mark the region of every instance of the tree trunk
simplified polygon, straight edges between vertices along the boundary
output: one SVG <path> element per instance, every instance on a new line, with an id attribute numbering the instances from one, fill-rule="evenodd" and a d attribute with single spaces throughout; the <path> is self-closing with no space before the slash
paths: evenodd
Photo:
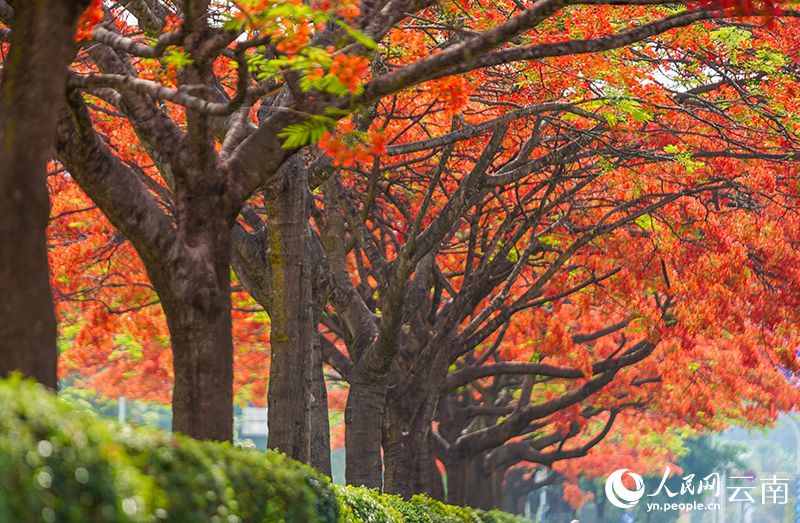
<path id="1" fill-rule="evenodd" d="M 173 396 L 173 430 L 199 439 L 232 440 L 232 360 L 233 352 L 230 292 L 231 239 L 232 218 L 226 215 L 221 200 L 224 193 L 217 184 L 195 185 L 189 192 L 181 184 L 176 191 L 175 217 L 179 227 L 174 228 L 165 214 L 143 194 L 144 188 L 139 180 L 127 176 L 123 166 L 92 131 L 88 112 L 78 96 L 70 99 L 70 110 L 61 120 L 58 147 L 59 158 L 87 194 L 103 211 L 109 219 L 136 247 L 160 300 L 169 328 L 172 347 L 174 375 Z M 187 160 L 186 166 L 176 163 L 182 170 L 196 175 L 197 171 Z M 208 176 L 213 181 L 222 177 Z M 182 173 L 181 181 L 189 177 Z"/>
<path id="2" fill-rule="evenodd" d="M 528 505 L 530 512 L 532 520 L 539 510 L 540 500 L 541 499 L 539 495 L 535 495 L 530 497 Z"/>
<path id="3" fill-rule="evenodd" d="M 515 514 L 522 514 L 524 509 L 524 502 L 528 493 L 527 483 L 524 479 L 525 472 L 521 469 L 511 469 L 506 472 L 504 480 L 504 487 L 502 493 L 502 510 Z"/>
<path id="4" fill-rule="evenodd" d="M 304 449 L 294 457 L 308 461 L 320 471 L 331 475 L 330 448 L 330 433 L 326 386 L 323 373 L 317 313 L 326 298 L 315 296 L 314 280 L 319 263 L 308 257 L 311 235 L 309 228 L 307 180 L 304 165 L 294 157 L 287 162 L 289 178 L 283 186 L 272 187 L 265 193 L 270 219 L 263 229 L 255 222 L 256 233 L 248 233 L 237 225 L 233 230 L 234 247 L 233 265 L 239 280 L 271 317 L 272 362 L 280 367 L 271 371 L 269 397 L 274 400 L 282 393 L 287 399 L 270 404 L 270 444 L 282 449 L 292 447 L 291 437 L 300 438 L 296 447 Z M 279 431 L 296 423 L 302 426 L 302 432 Z M 292 388 L 299 387 L 298 377 L 306 379 L 303 390 L 292 392 Z M 288 376 L 279 369 L 290 365 L 294 376 Z M 298 401 L 304 393 L 309 396 L 308 404 L 304 406 Z M 309 456 L 303 456 L 307 444 Z M 303 416 L 304 408 L 308 409 L 307 416 Z M 306 353 L 309 360 L 303 364 Z M 279 443 L 280 438 L 288 443 Z"/>
<path id="5" fill-rule="evenodd" d="M 429 444 L 429 459 L 426 460 L 428 468 L 427 480 L 428 486 L 426 492 L 430 497 L 444 502 L 446 500 L 444 486 L 444 479 L 438 465 L 431 446 Z"/>
<path id="6" fill-rule="evenodd" d="M 504 496 L 504 489 L 505 485 L 504 480 L 507 471 L 507 467 L 504 468 L 492 470 L 490 475 L 492 484 L 490 507 L 504 510 L 503 506 Z"/>
<path id="7" fill-rule="evenodd" d="M 416 441 L 409 433 L 403 431 L 397 423 L 395 417 L 387 415 L 384 438 L 385 488 L 386 493 L 396 494 L 408 499 L 416 493 L 423 493 L 425 489 L 425 472 L 420 471 L 420 454 L 427 453 L 427 448 L 423 453 L 423 447 L 427 442 Z"/>
<path id="8" fill-rule="evenodd" d="M 314 345 L 312 353 L 312 361 L 310 377 L 311 381 L 309 388 L 311 392 L 310 419 L 310 442 L 311 465 L 321 472 L 330 477 L 332 473 L 331 469 L 330 436 L 329 416 L 326 383 L 324 377 L 321 350 L 319 344 L 319 334 L 314 336 Z M 315 335 L 317 322 L 315 320 Z"/>
<path id="9" fill-rule="evenodd" d="M 372 488 L 382 488 L 382 459 L 381 454 L 382 432 L 382 423 L 387 382 L 386 376 L 376 376 L 356 370 L 350 380 L 350 387 L 345 411 L 346 449 L 346 479 L 348 484 L 359 486 L 363 485 Z"/>
<path id="10" fill-rule="evenodd" d="M 493 477 L 482 465 L 482 456 L 455 459 L 447 463 L 448 503 L 456 505 L 468 505 L 475 508 L 488 509 L 494 508 L 493 499 Z"/>
<path id="11" fill-rule="evenodd" d="M 310 433 L 310 391 L 313 344 L 318 332 L 314 323 L 311 268 L 306 252 L 308 228 L 308 185 L 300 158 L 296 157 L 288 162 L 293 169 L 282 176 L 279 183 L 265 191 L 267 211 L 269 262 L 272 279 L 269 299 L 271 360 L 268 396 L 269 447 L 280 450 L 295 459 L 307 463 L 311 462 Z"/>
<path id="12" fill-rule="evenodd" d="M 441 476 L 438 471 L 427 438 L 420 440 L 411 434 L 401 434 L 396 425 L 387 431 L 386 438 L 384 445 L 385 485 L 384 489 L 387 493 L 396 494 L 408 499 L 418 493 L 424 494 L 432 498 L 441 500 L 444 496 Z"/>
<path id="13" fill-rule="evenodd" d="M 164 283 L 156 287 L 162 302 L 170 331 L 174 365 L 174 379 L 172 406 L 173 414 L 173 430 L 196 438 L 228 441 L 232 440 L 233 400 L 232 392 L 233 374 L 233 346 L 231 333 L 230 266 L 229 226 L 223 218 L 217 220 L 209 219 L 209 231 L 217 230 L 215 237 L 196 247 L 196 252 L 202 253 L 197 259 L 186 261 L 173 272 L 173 280 L 167 292 Z"/>
<path id="14" fill-rule="evenodd" d="M 447 503 L 455 505 L 465 505 L 468 496 L 468 492 L 471 487 L 470 482 L 471 469 L 467 460 L 454 460 L 446 463 L 447 483 Z"/>
<path id="15" fill-rule="evenodd" d="M 441 475 L 436 467 L 429 440 L 432 421 L 432 413 L 428 406 L 429 397 L 415 397 L 423 392 L 419 387 L 405 393 L 402 397 L 394 398 L 390 394 L 386 404 L 383 441 L 385 474 L 384 487 L 385 492 L 399 495 L 407 499 L 419 492 L 436 499 L 442 499 L 444 495 Z"/>
<path id="16" fill-rule="evenodd" d="M 494 497 L 494 476 L 478 464 L 476 459 L 473 463 L 472 471 L 473 477 L 473 487 L 469 490 L 465 504 L 475 508 L 490 510 L 496 508 Z"/>
<path id="17" fill-rule="evenodd" d="M 568 523 L 575 518 L 575 510 L 563 499 L 563 487 L 556 485 L 548 489 L 548 498 L 550 507 L 547 514 L 548 518 L 548 521 L 552 521 L 555 523 Z"/>
<path id="18" fill-rule="evenodd" d="M 73 52 L 73 38 L 76 22 L 86 3 L 78 1 L 54 0 L 50 2 L 12 1 L 15 12 L 10 52 L 4 61 L 3 75 L 0 84 L 0 297 L 0 377 L 17 370 L 52 388 L 57 386 L 56 366 L 58 354 L 56 342 L 56 323 L 49 279 L 46 230 L 49 213 L 49 198 L 46 182 L 46 164 L 54 141 L 57 119 L 62 102 L 67 67 Z"/>
<path id="19" fill-rule="evenodd" d="M 526 507 L 528 492 L 522 494 L 518 494 L 514 500 L 514 504 L 511 513 L 522 516 L 525 512 L 525 505 Z"/>

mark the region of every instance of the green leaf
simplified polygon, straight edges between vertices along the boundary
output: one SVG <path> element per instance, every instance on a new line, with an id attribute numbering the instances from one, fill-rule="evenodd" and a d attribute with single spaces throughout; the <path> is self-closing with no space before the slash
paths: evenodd
<path id="1" fill-rule="evenodd" d="M 320 78 L 307 75 L 300 79 L 300 87 L 306 92 L 313 89 L 323 93 L 328 93 L 340 97 L 348 96 L 351 92 L 335 75 L 327 74 Z M 359 85 L 353 94 L 357 96 L 363 92 L 363 86 Z"/>
<path id="2" fill-rule="evenodd" d="M 351 111 L 334 107 L 329 107 L 325 109 L 325 114 L 335 118 L 343 118 L 349 115 Z"/>
<path id="3" fill-rule="evenodd" d="M 354 40 L 369 50 L 373 50 L 377 49 L 377 43 L 370 37 L 358 30 L 351 27 L 341 20 L 335 19 L 334 22 L 339 26 Z"/>
<path id="4" fill-rule="evenodd" d="M 741 44 L 750 40 L 752 36 L 752 32 L 736 27 L 724 27 L 710 32 L 709 35 L 713 41 L 723 44 L 727 47 L 733 49 L 741 46 Z"/>
<path id="5" fill-rule="evenodd" d="M 645 214 L 640 216 L 635 219 L 635 223 L 643 230 L 651 231 L 656 230 L 657 226 L 656 222 L 650 214 Z"/>
<path id="6" fill-rule="evenodd" d="M 322 136 L 336 121 L 324 115 L 312 115 L 305 121 L 300 123 L 292 124 L 283 129 L 277 136 L 284 139 L 283 149 L 295 149 L 318 142 Z"/>
<path id="7" fill-rule="evenodd" d="M 680 152 L 678 146 L 673 144 L 669 145 L 667 145 L 663 147 L 663 151 L 666 153 L 671 154 L 677 154 Z"/>
<path id="8" fill-rule="evenodd" d="M 608 125 L 612 127 L 616 126 L 619 121 L 619 117 L 618 119 L 617 115 L 610 111 L 609 111 L 602 113 L 602 115 L 608 124 Z"/>
<path id="9" fill-rule="evenodd" d="M 193 63 L 193 59 L 191 57 L 188 52 L 175 49 L 171 49 L 166 52 L 162 58 L 163 63 L 172 64 L 178 67 L 178 68 L 182 68 Z"/>
<path id="10" fill-rule="evenodd" d="M 634 100 L 622 99 L 618 102 L 617 106 L 619 110 L 634 120 L 640 122 L 647 122 L 652 119 L 652 115 L 645 110 L 640 103 Z"/>
<path id="11" fill-rule="evenodd" d="M 759 60 L 758 69 L 764 72 L 771 73 L 775 73 L 786 64 L 786 57 L 779 52 L 767 50 L 768 49 L 760 49 L 756 51 L 756 58 Z"/>

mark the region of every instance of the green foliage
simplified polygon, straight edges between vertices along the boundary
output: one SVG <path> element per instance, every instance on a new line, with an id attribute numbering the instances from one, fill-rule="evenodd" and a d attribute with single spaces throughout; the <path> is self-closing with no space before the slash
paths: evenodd
<path id="1" fill-rule="evenodd" d="M 736 49 L 752 39 L 752 34 L 750 31 L 733 26 L 729 26 L 714 30 L 709 33 L 712 40 L 720 43 L 730 49 Z"/>
<path id="2" fill-rule="evenodd" d="M 651 121 L 653 117 L 651 110 L 645 107 L 638 101 L 634 99 L 630 93 L 612 86 L 607 86 L 604 90 L 605 99 L 585 104 L 587 109 L 592 110 L 603 107 L 608 108 L 601 113 L 609 126 L 614 127 L 624 121 L 647 122 Z"/>
<path id="3" fill-rule="evenodd" d="M 224 29 L 230 31 L 243 31 L 263 29 L 272 25 L 281 20 L 308 20 L 318 23 L 324 23 L 330 17 L 327 13 L 317 10 L 306 4 L 278 3 L 265 9 L 258 0 L 240 0 L 239 5 L 249 15 L 244 17 L 236 16 L 234 10 L 225 14 Z"/>
<path id="4" fill-rule="evenodd" d="M 656 231 L 659 227 L 657 223 L 651 214 L 643 214 L 635 219 L 635 223 L 643 230 L 648 231 Z"/>
<path id="5" fill-rule="evenodd" d="M 300 50 L 297 54 L 290 56 L 280 55 L 275 58 L 266 58 L 260 48 L 258 53 L 247 55 L 248 67 L 259 80 L 281 79 L 284 72 L 293 71 L 306 75 L 318 68 L 329 69 L 332 63 L 332 59 L 329 52 L 323 48 L 310 46 Z"/>
<path id="6" fill-rule="evenodd" d="M 264 81 L 282 81 L 288 72 L 299 76 L 301 89 L 307 92 L 312 90 L 341 97 L 363 94 L 363 86 L 359 85 L 352 91 L 334 75 L 329 73 L 334 60 L 334 56 L 353 43 L 362 48 L 360 52 L 371 53 L 378 48 L 377 42 L 364 33 L 350 26 L 332 13 L 318 10 L 304 4 L 298 5 L 287 3 L 273 6 L 267 9 L 257 9 L 245 17 L 230 15 L 225 24 L 226 28 L 233 31 L 258 30 L 265 33 L 286 31 L 284 26 L 288 21 L 302 26 L 312 24 L 317 25 L 334 24 L 340 28 L 342 33 L 332 46 L 318 47 L 305 42 L 300 48 L 272 56 L 272 52 L 267 53 L 267 46 L 261 46 L 246 55 L 249 70 L 258 79 Z M 244 0 L 244 4 L 253 4 L 253 0 Z"/>
<path id="7" fill-rule="evenodd" d="M 386 502 L 383 496 L 376 491 L 362 487 L 342 486 L 334 486 L 339 503 L 340 523 L 400 523 L 404 522 L 402 515 L 396 509 Z"/>
<path id="8" fill-rule="evenodd" d="M 529 520 L 496 510 L 490 511 L 477 510 L 472 508 L 449 505 L 422 495 L 416 495 L 409 502 L 395 495 L 380 494 L 376 491 L 362 487 L 342 486 L 333 486 L 339 501 L 340 523 L 530 523 Z"/>
<path id="9" fill-rule="evenodd" d="M 0 382 L 0 521 L 37 521 L 66 523 L 92 521 L 115 522 L 140 522 L 335 523 L 523 523 L 528 520 L 497 511 L 485 511 L 453 506 L 419 495 L 409 501 L 362 487 L 334 486 L 321 474 L 278 453 L 238 448 L 227 443 L 205 442 L 152 429 L 133 428 L 103 420 L 58 398 L 40 386 L 16 376 Z"/>
<path id="10" fill-rule="evenodd" d="M 339 520 L 337 506 L 328 478 L 277 453 L 236 448 L 226 443 L 203 442 L 154 430 L 132 429 L 107 422 L 74 408 L 37 385 L 15 377 L 0 383 L 0 521 L 116 522 L 153 521 L 196 522 L 333 523 Z"/>
<path id="11" fill-rule="evenodd" d="M 193 63 L 194 62 L 190 55 L 185 51 L 178 50 L 173 48 L 167 51 L 162 58 L 162 61 L 165 63 L 174 65 L 179 68 L 182 68 Z"/>
<path id="12" fill-rule="evenodd" d="M 343 97 L 350 94 L 350 90 L 335 76 L 331 74 L 326 74 L 321 77 L 316 77 L 311 75 L 307 75 L 301 78 L 300 86 L 303 91 L 307 92 L 313 89 L 320 92 L 325 93 L 332 94 L 339 97 Z M 363 86 L 359 85 L 353 93 L 355 95 L 359 95 L 363 93 Z"/>
<path id="13" fill-rule="evenodd" d="M 772 74 L 778 72 L 787 62 L 787 57 L 778 51 L 773 51 L 766 49 L 758 49 L 756 52 L 756 60 L 754 66 L 754 70 Z"/>
<path id="14" fill-rule="evenodd" d="M 620 112 L 637 122 L 648 122 L 652 119 L 652 115 L 637 101 L 623 98 L 617 101 L 617 107 Z"/>
<path id="15" fill-rule="evenodd" d="M 524 523 L 530 521 L 507 513 L 497 510 L 486 511 L 480 510 L 475 511 L 481 523 Z"/>
<path id="16" fill-rule="evenodd" d="M 694 160 L 690 152 L 681 152 L 678 146 L 674 145 L 668 145 L 663 147 L 664 152 L 673 155 L 675 160 L 683 166 L 687 174 L 690 175 L 694 174 L 697 170 L 702 168 L 706 165 L 702 162 Z"/>
<path id="17" fill-rule="evenodd" d="M 277 136 L 284 139 L 283 148 L 288 149 L 294 149 L 318 142 L 323 135 L 335 121 L 328 117 L 320 115 L 311 115 L 308 119 L 300 123 L 290 125 L 283 129 Z"/>

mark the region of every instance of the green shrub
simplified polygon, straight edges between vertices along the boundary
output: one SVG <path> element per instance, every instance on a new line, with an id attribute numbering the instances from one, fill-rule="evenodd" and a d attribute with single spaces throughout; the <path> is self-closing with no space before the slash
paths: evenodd
<path id="1" fill-rule="evenodd" d="M 529 520 L 512 515 L 508 513 L 497 510 L 486 511 L 480 510 L 476 510 L 475 512 L 478 518 L 481 523 L 530 523 Z"/>
<path id="2" fill-rule="evenodd" d="M 500 512 L 453 506 L 419 495 L 409 501 L 362 487 L 334 486 L 319 473 L 278 453 L 236 448 L 226 443 L 203 442 L 147 428 L 133 428 L 102 420 L 59 399 L 39 385 L 13 377 L 0 383 L 0 522 L 128 522 L 333 523 L 522 523 L 526 520 Z"/>
<path id="3" fill-rule="evenodd" d="M 380 494 L 376 491 L 363 487 L 343 486 L 335 485 L 334 490 L 339 501 L 340 523 L 405 523 L 401 513 L 394 509 L 386 500 L 385 496 Z"/>
<path id="4" fill-rule="evenodd" d="M 153 430 L 122 427 L 73 408 L 39 386 L 16 377 L 0 383 L 0 521 L 91 522 L 144 521 L 199 522 L 334 523 L 338 521 L 338 508 L 329 480 L 309 467 L 297 463 L 277 453 L 235 448 L 225 443 L 202 442 Z"/>
<path id="5" fill-rule="evenodd" d="M 439 501 L 418 494 L 408 501 L 394 495 L 382 494 L 364 487 L 340 486 L 333 486 L 340 503 L 341 523 L 532 523 L 526 519 L 495 510 L 485 511 L 445 504 Z"/>
<path id="6" fill-rule="evenodd" d="M 149 496 L 149 489 L 137 489 L 138 471 L 126 467 L 123 447 L 114 442 L 109 426 L 97 423 L 75 412 L 66 404 L 55 399 L 38 386 L 14 378 L 0 385 L 0 521 L 134 521 L 139 508 L 139 496 L 143 500 Z M 147 484 L 146 478 L 141 478 L 143 485 Z"/>

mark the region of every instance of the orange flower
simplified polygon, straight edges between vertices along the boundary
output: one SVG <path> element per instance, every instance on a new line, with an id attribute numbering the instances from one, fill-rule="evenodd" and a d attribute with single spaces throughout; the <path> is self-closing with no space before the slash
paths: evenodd
<path id="1" fill-rule="evenodd" d="M 365 74 L 369 66 L 369 62 L 364 56 L 350 56 L 341 54 L 334 57 L 329 73 L 330 74 L 337 77 L 341 83 L 345 85 L 351 92 L 355 92 L 360 84 L 362 78 Z"/>
<path id="2" fill-rule="evenodd" d="M 104 14 L 102 7 L 102 0 L 93 0 L 91 4 L 81 16 L 79 20 L 75 36 L 76 42 L 91 40 L 94 26 L 103 20 Z"/>

